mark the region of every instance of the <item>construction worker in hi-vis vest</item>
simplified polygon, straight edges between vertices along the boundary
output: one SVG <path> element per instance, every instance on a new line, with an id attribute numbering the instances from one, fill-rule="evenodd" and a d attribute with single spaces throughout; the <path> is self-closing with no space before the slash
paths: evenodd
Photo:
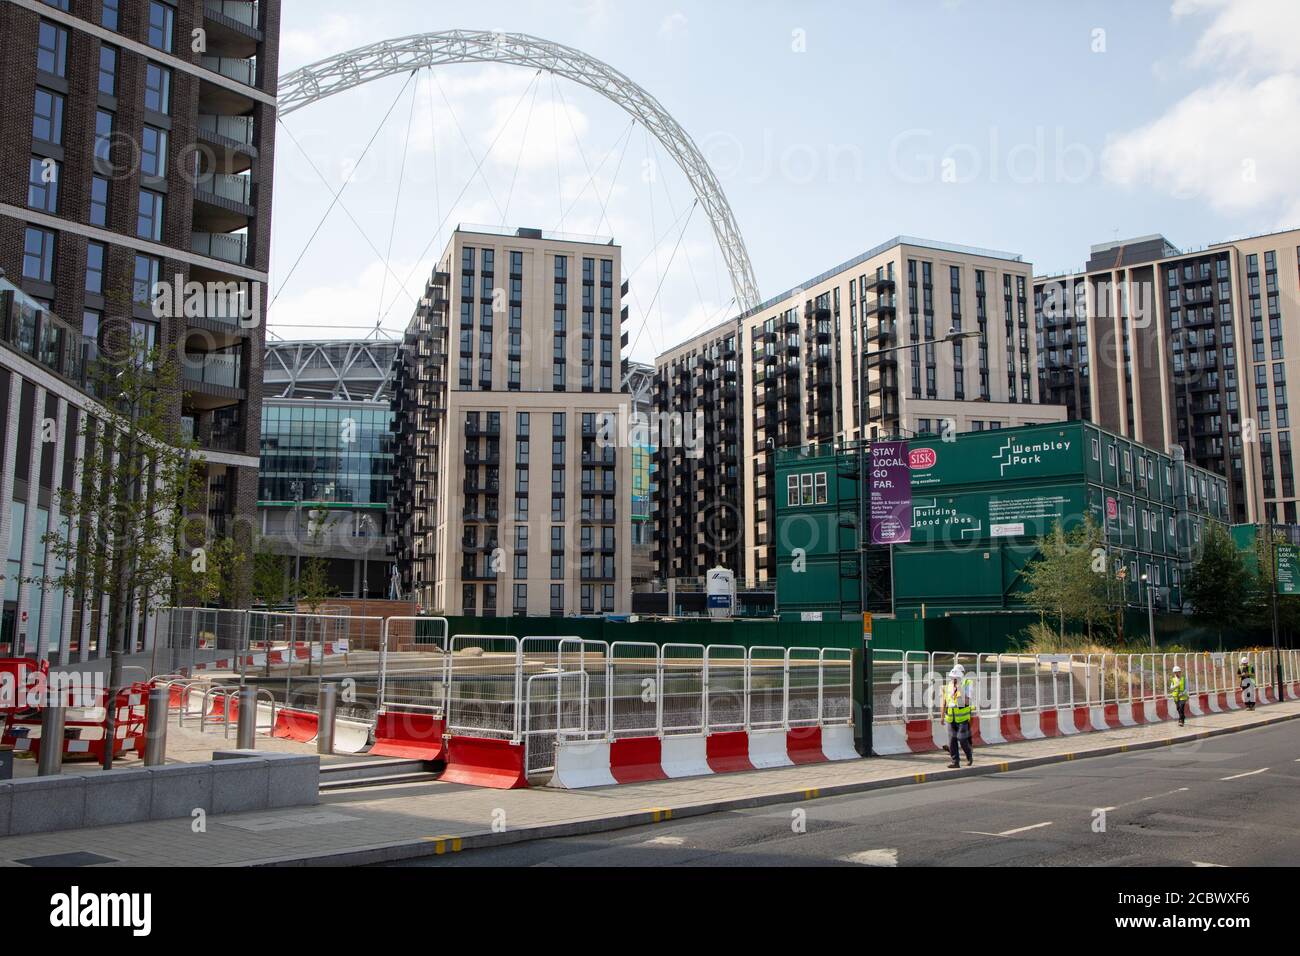
<path id="1" fill-rule="evenodd" d="M 1173 669 L 1173 675 L 1170 687 L 1170 695 L 1175 702 L 1178 715 L 1179 726 L 1185 725 L 1188 696 L 1185 677 L 1183 676 L 1181 667 L 1176 665 Z"/>
<path id="2" fill-rule="evenodd" d="M 1255 667 L 1250 661 L 1248 656 L 1242 656 L 1238 670 L 1239 684 L 1243 691 L 1243 699 L 1248 710 L 1254 710 L 1257 700 L 1257 684 Z"/>
<path id="3" fill-rule="evenodd" d="M 969 689 L 962 670 L 955 668 L 949 673 L 949 682 L 943 690 L 941 718 L 947 725 L 949 737 L 950 768 L 960 767 L 959 750 L 965 753 L 967 766 L 973 764 L 972 735 L 972 722 L 973 704 Z"/>

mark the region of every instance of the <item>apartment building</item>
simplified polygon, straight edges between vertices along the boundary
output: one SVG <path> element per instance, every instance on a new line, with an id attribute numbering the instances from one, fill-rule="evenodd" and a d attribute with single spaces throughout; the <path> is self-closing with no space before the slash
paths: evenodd
<path id="1" fill-rule="evenodd" d="M 754 583 L 775 579 L 775 450 L 806 445 L 843 443 L 883 436 L 976 431 L 1063 420 L 1064 408 L 1040 405 L 1036 344 L 1030 325 L 1031 266 L 1022 256 L 899 235 L 657 358 L 657 391 L 660 411 L 688 413 L 704 409 L 703 447 L 716 464 L 689 458 L 684 449 L 664 448 L 660 453 L 658 568 L 664 577 L 695 577 L 719 563 Z"/>
<path id="2" fill-rule="evenodd" d="M 259 528 L 265 548 L 292 558 L 324 558 L 332 591 L 339 597 L 381 599 L 391 594 L 393 565 L 388 528 L 388 508 L 393 470 L 392 401 L 393 366 L 400 345 L 395 341 L 369 339 L 269 342 L 265 354 L 258 506 Z"/>
<path id="3" fill-rule="evenodd" d="M 1035 278 L 1035 323 L 1040 355 L 1040 385 L 1045 396 L 1068 406 L 1072 417 L 1091 420 L 1126 437 L 1163 449 L 1181 446 L 1189 462 L 1227 478 L 1233 522 L 1297 523 L 1297 502 L 1287 387 L 1300 371 L 1300 229 L 1214 244 L 1194 251 L 1182 251 L 1159 234 L 1096 245 L 1082 271 Z"/>
<path id="4" fill-rule="evenodd" d="M 392 505 L 401 588 L 427 609 L 449 614 L 562 616 L 627 612 L 630 606 L 631 544 L 630 500 L 632 454 L 621 424 L 630 416 L 621 374 L 621 249 L 611 241 L 521 229 L 511 233 L 478 226 L 456 229 L 411 320 L 395 367 L 394 428 L 398 441 Z"/>
<path id="5" fill-rule="evenodd" d="M 4 426 L 0 526 L 9 561 L 4 607 L 4 644 L 18 654 L 48 647 L 54 660 L 105 654 L 106 608 L 94 607 L 73 625 L 73 597 L 17 583 L 44 572 L 43 531 L 59 522 L 55 491 L 74 482 L 73 462 L 85 455 L 82 421 L 97 419 L 87 369 L 101 348 L 136 339 L 176 357 L 183 376 L 173 398 L 177 424 L 201 446 L 210 532 L 226 535 L 239 519 L 255 521 L 265 288 L 269 249 L 280 3 L 276 0 L 5 0 L 0 6 L 0 258 L 0 341 L 0 425 Z M 44 418 L 58 426 L 53 449 L 32 440 Z M 142 621 L 135 637 L 141 647 L 149 638 Z M 181 293 L 195 282 L 203 295 Z"/>

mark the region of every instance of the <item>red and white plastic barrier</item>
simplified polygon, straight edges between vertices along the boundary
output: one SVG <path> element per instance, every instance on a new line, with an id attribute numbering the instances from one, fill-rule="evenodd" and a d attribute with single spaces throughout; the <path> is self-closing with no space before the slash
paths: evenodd
<path id="1" fill-rule="evenodd" d="M 527 787 L 524 744 L 501 739 L 451 735 L 447 738 L 446 751 L 447 766 L 440 777 L 440 781 L 498 789 L 518 789 Z"/>
<path id="2" fill-rule="evenodd" d="M 373 756 L 383 756 L 434 761 L 443 759 L 445 724 L 444 719 L 429 712 L 390 710 L 378 713 L 374 732 L 375 742 L 369 753 Z"/>
<path id="3" fill-rule="evenodd" d="M 979 746 L 1072 735 L 1077 733 L 1111 730 L 1169 721 L 1177 718 L 1176 706 L 1169 697 L 1141 701 L 1005 714 L 994 717 L 974 716 L 972 741 Z M 886 721 L 873 726 L 873 751 L 878 755 L 925 753 L 947 749 L 948 733 L 946 725 L 937 719 L 922 718 L 906 721 Z M 1245 708 L 1242 692 L 1238 691 L 1194 694 L 1188 698 L 1189 716 L 1202 716 Z M 1283 686 L 1287 700 L 1300 700 L 1300 683 L 1289 683 Z M 1276 690 L 1265 695 L 1261 687 L 1260 702 L 1277 702 Z"/>
<path id="4" fill-rule="evenodd" d="M 619 738 L 612 741 L 576 741 L 559 738 L 556 743 L 555 770 L 549 785 L 556 788 L 575 789 L 798 765 L 857 758 L 851 724 L 728 732 L 700 735 Z M 449 763 L 449 770 L 456 765 L 454 750 Z"/>
<path id="5" fill-rule="evenodd" d="M 107 692 L 103 693 L 96 707 L 68 707 L 64 723 L 63 753 L 66 757 L 103 759 L 106 748 Z M 132 752 L 143 753 L 147 708 L 148 684 L 135 683 L 116 694 L 113 742 L 113 756 L 123 756 Z M 0 742 L 12 746 L 15 753 L 28 753 L 37 758 L 42 745 L 40 713 L 29 712 L 14 715 L 4 727 Z"/>
<path id="6" fill-rule="evenodd" d="M 248 667 L 257 668 L 265 667 L 269 661 L 272 666 L 283 665 L 289 662 L 310 660 L 318 662 L 338 657 L 345 657 L 348 651 L 331 642 L 324 643 L 322 655 L 320 645 L 310 645 L 300 642 L 294 645 L 243 656 L 243 664 Z M 237 671 L 240 664 L 240 655 L 194 664 L 191 669 L 195 672 L 208 671 Z"/>

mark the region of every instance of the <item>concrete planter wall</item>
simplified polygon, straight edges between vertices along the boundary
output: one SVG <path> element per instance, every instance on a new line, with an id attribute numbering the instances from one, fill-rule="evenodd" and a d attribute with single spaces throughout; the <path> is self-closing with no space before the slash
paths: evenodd
<path id="1" fill-rule="evenodd" d="M 66 772 L 58 777 L 39 777 L 0 782 L 0 837 L 157 820 L 190 817 L 196 808 L 213 815 L 317 804 L 319 789 L 319 757 L 312 755 L 230 752 L 210 762 L 102 771 Z"/>

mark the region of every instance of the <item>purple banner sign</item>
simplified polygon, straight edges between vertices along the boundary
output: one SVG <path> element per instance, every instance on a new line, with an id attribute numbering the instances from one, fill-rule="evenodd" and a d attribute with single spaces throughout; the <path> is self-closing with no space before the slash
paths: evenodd
<path id="1" fill-rule="evenodd" d="M 911 471 L 909 463 L 909 450 L 906 442 L 876 442 L 871 447 L 868 457 L 870 533 L 872 545 L 908 543 L 911 539 L 912 519 Z"/>

